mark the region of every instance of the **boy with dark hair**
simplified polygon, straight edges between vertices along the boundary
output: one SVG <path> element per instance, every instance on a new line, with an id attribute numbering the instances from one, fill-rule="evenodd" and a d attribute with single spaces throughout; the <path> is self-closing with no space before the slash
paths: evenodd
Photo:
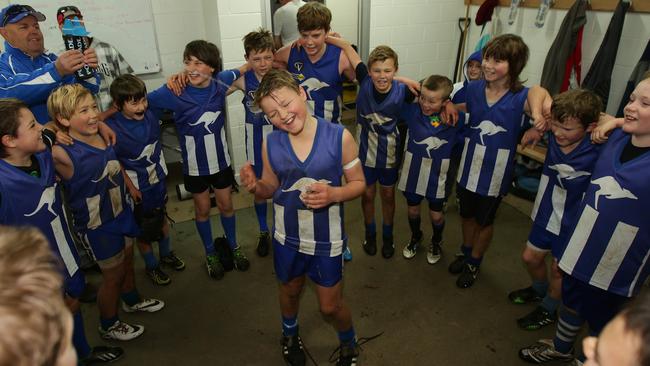
<path id="1" fill-rule="evenodd" d="M 446 180 L 453 148 L 460 137 L 460 131 L 464 123 L 464 115 L 460 116 L 458 123 L 454 126 L 441 123 L 440 113 L 452 90 L 452 82 L 446 77 L 435 74 L 422 80 L 418 104 L 407 105 L 401 115 L 408 125 L 408 137 L 398 187 L 403 193 L 407 201 L 409 226 L 411 230 L 411 239 L 404 248 L 402 253 L 405 259 L 412 259 L 416 254 L 423 235 L 420 226 L 420 204 L 425 197 L 429 204 L 429 211 L 433 232 L 427 254 L 427 263 L 434 264 L 440 260 L 442 253 L 441 245 L 444 226 L 443 207 L 448 195 Z"/>
<path id="2" fill-rule="evenodd" d="M 395 75 L 398 69 L 398 55 L 388 46 L 378 46 L 370 53 L 367 67 L 348 41 L 340 38 L 328 36 L 326 42 L 341 48 L 355 70 L 360 86 L 356 102 L 356 118 L 358 125 L 359 155 L 367 185 L 362 200 L 365 228 L 365 238 L 362 249 L 369 255 L 375 255 L 377 250 L 376 246 L 375 199 L 377 181 L 380 185 L 380 194 L 382 205 L 382 257 L 389 258 L 394 255 L 393 226 L 395 203 L 394 194 L 400 155 L 398 149 L 400 135 L 397 126 L 400 112 L 404 105 L 413 101 L 414 96 L 403 83 L 398 82 Z"/>
<path id="3" fill-rule="evenodd" d="M 160 265 L 153 253 L 151 242 L 156 240 L 159 245 L 160 262 L 178 271 L 185 269 L 185 264 L 171 249 L 168 221 L 166 215 L 167 188 L 166 183 L 167 169 L 160 141 L 160 125 L 159 118 L 163 111 L 148 108 L 145 84 L 135 76 L 127 74 L 117 77 L 110 86 L 110 92 L 114 105 L 118 112 L 110 116 L 106 122 L 118 136 L 115 151 L 124 171 L 125 184 L 135 203 L 134 214 L 141 231 L 137 241 L 139 250 L 145 262 L 146 273 L 156 285 L 167 285 L 172 281 L 167 274 L 161 270 Z"/>
<path id="4" fill-rule="evenodd" d="M 561 283 L 561 274 L 557 268 L 557 259 L 561 257 L 566 245 L 566 237 L 572 230 L 580 203 L 589 184 L 592 171 L 600 149 L 600 145 L 591 144 L 590 133 L 599 119 L 602 103 L 597 95 L 588 90 L 574 89 L 555 96 L 552 101 L 550 126 L 553 136 L 549 136 L 549 142 L 539 187 L 531 217 L 534 222 L 526 245 L 522 254 L 522 258 L 533 281 L 531 286 L 511 292 L 508 296 L 513 303 L 522 304 L 541 300 L 541 304 L 529 314 L 517 320 L 519 327 L 529 330 L 535 330 L 555 321 L 557 309 L 560 301 Z M 529 128 L 522 140 L 523 146 L 542 137 L 537 130 Z M 550 250 L 553 258 L 549 283 L 546 267 L 545 257 Z"/>
<path id="5" fill-rule="evenodd" d="M 196 226 L 205 250 L 207 271 L 210 277 L 220 280 L 224 275 L 224 270 L 214 246 L 210 218 L 210 190 L 214 193 L 220 214 L 221 222 L 233 255 L 235 268 L 241 271 L 246 271 L 250 264 L 241 247 L 237 244 L 235 218 L 231 195 L 233 176 L 226 138 L 225 121 L 226 93 L 235 80 L 247 69 L 245 65 L 237 69 L 221 71 L 221 63 L 220 52 L 217 46 L 204 40 L 195 40 L 186 45 L 183 55 L 183 60 L 189 85 L 177 96 L 165 84 L 148 95 L 148 103 L 155 109 L 169 109 L 173 111 L 183 159 L 183 169 L 185 189 L 192 193 L 195 209 Z"/>
<path id="6" fill-rule="evenodd" d="M 582 325 L 588 323 L 591 335 L 599 334 L 604 327 L 632 297 L 636 296 L 650 274 L 650 224 L 647 213 L 650 202 L 650 191 L 648 184 L 650 177 L 650 79 L 645 79 L 637 85 L 624 109 L 624 118 L 611 120 L 596 128 L 593 134 L 597 135 L 607 133 L 613 129 L 601 151 L 592 172 L 590 183 L 578 209 L 573 232 L 567 235 L 567 246 L 557 264 L 565 274 L 562 280 L 562 296 L 563 310 L 560 315 L 554 340 L 542 339 L 536 344 L 519 350 L 519 356 L 528 362 L 541 363 L 556 360 L 571 360 L 573 346 Z"/>
<path id="7" fill-rule="evenodd" d="M 346 240 L 343 223 L 343 203 L 361 195 L 365 186 L 363 174 L 357 155 L 357 147 L 350 133 L 341 126 L 310 115 L 307 108 L 305 91 L 297 85 L 291 75 L 285 71 L 271 70 L 265 75 L 255 94 L 255 100 L 278 131 L 271 132 L 262 148 L 264 167 L 261 179 L 257 179 L 251 166 L 247 164 L 241 170 L 242 185 L 250 192 L 264 198 L 274 198 L 274 224 L 273 246 L 275 271 L 280 282 L 279 292 L 283 333 L 282 343 L 284 360 L 291 365 L 305 365 L 305 355 L 299 335 L 297 318 L 301 292 L 307 275 L 314 282 L 321 312 L 333 321 L 341 343 L 337 365 L 356 365 L 358 353 L 350 309 L 344 301 L 342 294 L 343 251 Z"/>
<path id="8" fill-rule="evenodd" d="M 470 288 L 477 278 L 482 260 L 492 239 L 494 218 L 502 198 L 509 188 L 513 170 L 513 161 L 522 123 L 523 113 L 531 114 L 538 129 L 545 128 L 545 121 L 542 115 L 542 105 L 548 94 L 545 89 L 539 87 L 525 88 L 518 77 L 528 60 L 529 49 L 520 37 L 512 34 L 504 34 L 491 40 L 483 50 L 483 69 L 484 79 L 470 82 L 467 87 L 467 100 L 464 110 L 470 115 L 457 180 L 457 194 L 460 204 L 460 214 L 462 218 L 463 242 L 461 252 L 449 267 L 449 272 L 460 275 L 455 284 L 460 288 Z"/>
<path id="9" fill-rule="evenodd" d="M 325 41 L 330 28 L 331 12 L 325 5 L 317 2 L 308 2 L 299 9 L 297 14 L 298 28 L 301 38 L 297 41 L 301 47 L 285 46 L 276 52 L 275 59 L 282 67 L 287 69 L 306 92 L 308 100 L 308 106 L 311 114 L 336 123 L 340 123 L 342 103 L 341 98 L 342 91 L 343 75 L 349 80 L 354 80 L 355 72 L 348 58 L 342 53 L 340 48 L 332 45 L 327 45 Z"/>
<path id="10" fill-rule="evenodd" d="M 112 145 L 107 145 L 98 134 L 98 109 L 90 92 L 78 84 L 61 86 L 49 96 L 47 105 L 51 118 L 74 139 L 75 143 L 71 145 L 55 145 L 52 152 L 56 169 L 64 184 L 76 231 L 85 238 L 102 271 L 103 280 L 97 295 L 97 301 L 100 312 L 100 323 L 99 332 L 105 339 L 130 340 L 142 335 L 144 327 L 140 325 L 131 325 L 119 320 L 118 313 L 118 304 L 121 296 L 123 309 L 127 312 L 154 312 L 164 308 L 164 303 L 159 300 L 142 298 L 135 287 L 133 263 L 133 238 L 138 236 L 139 230 L 134 220 L 132 211 L 126 200 L 123 177 Z"/>

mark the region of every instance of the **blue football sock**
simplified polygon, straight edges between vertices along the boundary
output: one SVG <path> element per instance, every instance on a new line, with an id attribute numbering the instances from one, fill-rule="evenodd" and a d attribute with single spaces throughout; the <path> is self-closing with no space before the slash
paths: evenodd
<path id="1" fill-rule="evenodd" d="M 171 251 L 171 247 L 170 238 L 171 237 L 167 236 L 165 237 L 159 241 L 159 253 L 160 257 L 165 257 L 169 255 Z"/>
<path id="2" fill-rule="evenodd" d="M 205 221 L 194 221 L 202 241 L 207 256 L 208 255 L 214 255 L 216 252 L 214 245 L 212 236 L 210 220 L 209 219 Z"/>
<path id="3" fill-rule="evenodd" d="M 472 247 L 465 244 L 462 244 L 460 248 L 461 252 L 465 257 L 471 257 Z"/>
<path id="4" fill-rule="evenodd" d="M 483 257 L 477 258 L 472 257 L 474 256 L 468 255 L 465 260 L 466 262 L 467 263 L 477 267 L 480 266 L 483 259 Z"/>
<path id="5" fill-rule="evenodd" d="M 550 297 L 548 293 L 544 296 L 544 297 L 540 305 L 543 308 L 547 311 L 552 314 L 556 312 L 559 306 L 560 302 L 560 300 Z"/>
<path id="6" fill-rule="evenodd" d="M 269 230 L 267 223 L 267 206 L 266 201 L 262 203 L 255 203 L 254 205 L 256 214 L 258 221 L 260 232 L 268 232 Z"/>
<path id="7" fill-rule="evenodd" d="M 220 216 L 222 225 L 227 239 L 231 248 L 233 250 L 237 247 L 236 234 L 236 227 L 235 216 L 234 213 L 231 217 L 227 217 L 223 215 Z"/>
<path id="8" fill-rule="evenodd" d="M 391 224 L 382 224 L 382 234 L 384 238 L 392 238 L 393 236 L 393 225 Z"/>
<path id="9" fill-rule="evenodd" d="M 351 328 L 345 331 L 338 331 L 338 336 L 340 343 L 345 344 L 350 344 L 354 342 L 355 342 L 355 332 L 353 327 L 349 327 Z"/>
<path id="10" fill-rule="evenodd" d="M 287 337 L 294 336 L 298 334 L 298 323 L 297 316 L 292 317 L 288 318 L 284 316 L 282 316 L 282 327 L 283 335 Z"/>
<path id="11" fill-rule="evenodd" d="M 567 354 L 571 352 L 581 327 L 583 325 L 584 321 L 579 315 L 568 311 L 565 307 L 561 307 L 556 329 L 556 334 L 553 341 L 556 351 Z"/>
<path id="12" fill-rule="evenodd" d="M 102 318 L 100 315 L 100 326 L 101 326 L 103 330 L 107 330 L 119 320 L 118 316 L 116 315 L 110 318 Z"/>
<path id="13" fill-rule="evenodd" d="M 140 295 L 136 289 L 121 294 L 121 298 L 127 305 L 132 306 L 140 302 L 142 300 L 141 299 Z"/>
<path id="14" fill-rule="evenodd" d="M 146 252 L 141 252 L 141 255 L 144 260 L 145 264 L 147 270 L 151 270 L 157 267 L 158 267 L 158 262 L 155 256 L 154 255 L 153 251 L 150 250 Z"/>
<path id="15" fill-rule="evenodd" d="M 376 225 L 375 221 L 373 221 L 369 224 L 365 224 L 366 237 L 376 237 Z"/>
<path id="16" fill-rule="evenodd" d="M 80 309 L 73 314 L 73 337 L 72 341 L 78 356 L 80 359 L 88 356 L 91 352 L 91 348 L 87 340 L 85 333 L 83 319 Z"/>
<path id="17" fill-rule="evenodd" d="M 547 294 L 547 290 L 549 285 L 548 281 L 544 280 L 542 281 L 534 280 L 531 287 L 533 288 L 538 295 L 538 296 L 543 297 Z"/>

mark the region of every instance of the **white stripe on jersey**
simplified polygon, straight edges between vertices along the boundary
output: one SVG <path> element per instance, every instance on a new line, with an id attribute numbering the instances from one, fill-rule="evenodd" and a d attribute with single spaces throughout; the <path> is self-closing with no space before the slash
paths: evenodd
<path id="1" fill-rule="evenodd" d="M 486 148 L 485 146 L 479 144 L 475 144 L 474 154 L 473 155 L 468 176 L 467 184 L 465 188 L 472 192 L 476 192 L 480 176 L 481 169 L 485 154 Z"/>
<path id="2" fill-rule="evenodd" d="M 157 166 L 156 164 L 151 164 L 146 167 L 146 168 L 148 175 L 148 181 L 150 185 L 153 185 L 159 182 L 159 181 L 156 170 Z"/>
<path id="3" fill-rule="evenodd" d="M 406 151 L 404 155 L 404 160 L 402 166 L 402 168 L 400 174 L 400 179 L 398 185 L 398 189 L 402 191 L 405 191 L 409 173 L 412 160 L 412 155 L 410 152 Z"/>
<path id="4" fill-rule="evenodd" d="M 421 196 L 426 196 L 428 184 L 429 182 L 429 178 L 431 174 L 432 163 L 432 159 L 422 157 L 420 166 L 418 172 L 418 178 L 416 186 L 415 193 Z"/>
<path id="5" fill-rule="evenodd" d="M 334 110 L 334 101 L 332 100 L 324 100 L 324 116 L 323 118 L 328 121 L 332 121 L 333 114 Z"/>
<path id="6" fill-rule="evenodd" d="M 305 102 L 307 102 L 307 105 L 309 113 L 313 116 L 315 116 L 315 103 L 313 100 L 309 100 L 309 99 Z"/>
<path id="7" fill-rule="evenodd" d="M 531 213 L 531 219 L 534 221 L 537 215 L 542 198 L 544 195 L 549 182 L 549 178 L 546 174 L 542 174 L 540 178 L 540 181 L 537 194 L 535 200 L 533 209 Z"/>
<path id="8" fill-rule="evenodd" d="M 444 159 L 441 161 L 440 172 L 438 178 L 436 197 L 436 199 L 445 199 L 445 193 L 447 173 L 450 163 L 450 159 Z"/>
<path id="9" fill-rule="evenodd" d="M 196 150 L 196 145 L 193 136 L 185 135 L 185 144 L 187 155 L 187 159 L 186 163 L 188 167 L 188 175 L 193 176 L 199 176 L 199 170 L 197 161 Z"/>
<path id="10" fill-rule="evenodd" d="M 396 152 L 397 144 L 396 133 L 391 133 L 387 135 L 387 149 L 386 168 L 395 168 L 397 165 Z"/>
<path id="11" fill-rule="evenodd" d="M 214 134 L 208 134 L 203 136 L 205 153 L 205 158 L 207 162 L 208 167 L 208 171 L 210 175 L 218 173 L 220 169 L 215 138 Z"/>
<path id="12" fill-rule="evenodd" d="M 95 195 L 86 199 L 86 205 L 88 209 L 89 221 L 86 227 L 93 229 L 101 225 L 101 217 L 99 213 L 99 205 L 100 199 L 99 195 Z"/>
<path id="13" fill-rule="evenodd" d="M 642 271 L 645 267 L 647 262 L 650 255 L 650 250 L 648 250 L 644 258 L 641 265 L 640 264 L 639 269 L 636 274 L 629 288 L 628 297 L 632 297 L 633 293 L 633 289 L 636 288 L 636 284 L 642 272 Z"/>
<path id="14" fill-rule="evenodd" d="M 66 238 L 63 226 L 59 215 L 51 221 L 51 226 L 60 255 L 63 261 L 67 271 L 70 276 L 74 275 L 78 270 L 78 266 L 73 254 L 72 253 L 70 247 Z"/>
<path id="15" fill-rule="evenodd" d="M 634 226 L 629 225 L 622 222 L 618 222 L 609 242 L 591 278 L 589 283 L 594 286 L 605 289 L 608 288 L 615 275 L 618 271 L 627 253 L 635 238 L 639 228 Z M 629 287 L 632 289 L 635 287 Z"/>
<path id="16" fill-rule="evenodd" d="M 341 227 L 341 208 L 340 204 L 335 204 L 328 207 L 329 225 L 329 236 L 331 244 L 330 251 L 330 257 L 341 255 L 343 251 L 343 237 Z"/>
<path id="17" fill-rule="evenodd" d="M 226 136 L 225 125 L 224 125 L 221 130 L 220 136 L 221 140 L 221 143 L 223 147 L 224 154 L 225 166 L 220 166 L 218 165 L 218 171 L 220 171 L 228 167 L 231 163 L 231 159 L 229 154 L 229 150 Z M 215 160 L 218 164 L 218 160 L 215 154 Z M 215 153 L 216 155 L 216 150 Z"/>
<path id="18" fill-rule="evenodd" d="M 460 181 L 464 172 L 463 170 L 464 168 L 467 153 L 469 141 L 469 138 L 465 138 L 465 141 L 460 163 L 459 162 L 459 167 L 456 180 L 457 182 L 461 182 Z"/>
<path id="19" fill-rule="evenodd" d="M 366 156 L 365 164 L 364 165 L 372 168 L 376 167 L 376 162 L 378 146 L 378 134 L 373 131 L 372 129 L 368 129 L 368 136 Z"/>
<path id="20" fill-rule="evenodd" d="M 560 260 L 559 267 L 568 274 L 572 273 L 579 258 L 585 246 L 600 213 L 588 205 L 586 205 L 582 214 L 570 239 L 566 249 Z"/>
<path id="21" fill-rule="evenodd" d="M 506 168 L 510 162 L 509 159 L 510 154 L 510 150 L 506 149 L 498 149 L 497 154 L 495 165 L 491 179 L 489 188 L 488 192 L 488 196 L 495 197 L 499 195 L 500 190 Z"/>
<path id="22" fill-rule="evenodd" d="M 280 205 L 273 203 L 274 213 L 274 237 L 280 244 L 285 245 L 285 237 L 284 214 L 284 207 Z"/>
<path id="23" fill-rule="evenodd" d="M 552 203 L 553 211 L 550 216 L 546 229 L 547 230 L 555 235 L 559 235 L 561 228 L 562 221 L 566 199 L 567 191 L 559 186 L 558 185 L 554 185 L 552 194 L 551 199 Z"/>
<path id="24" fill-rule="evenodd" d="M 136 171 L 132 170 L 129 170 L 125 169 L 127 175 L 134 185 L 136 189 L 140 189 L 139 185 L 138 178 Z"/>
<path id="25" fill-rule="evenodd" d="M 168 170 L 166 164 L 166 163 L 162 149 L 161 150 L 160 155 L 160 159 L 159 163 L 161 166 L 166 177 L 168 174 Z"/>
<path id="26" fill-rule="evenodd" d="M 111 202 L 112 209 L 113 213 L 113 217 L 117 217 L 122 211 L 123 209 L 122 202 L 121 189 L 119 186 L 111 188 L 108 191 Z"/>
<path id="27" fill-rule="evenodd" d="M 256 165 L 254 150 L 254 126 L 250 123 L 244 123 L 245 127 L 246 139 L 246 150 L 248 162 L 249 160 L 252 165 Z"/>
<path id="28" fill-rule="evenodd" d="M 269 124 L 262 126 L 262 131 L 263 141 L 265 141 L 268 135 L 272 132 L 273 132 L 273 125 Z M 260 148 L 261 150 L 261 145 Z"/>
<path id="29" fill-rule="evenodd" d="M 299 252 L 311 255 L 315 254 L 316 244 L 314 240 L 314 230 L 313 211 L 309 210 L 305 210 L 297 209 L 298 223 L 298 233 L 300 242 L 299 245 Z"/>

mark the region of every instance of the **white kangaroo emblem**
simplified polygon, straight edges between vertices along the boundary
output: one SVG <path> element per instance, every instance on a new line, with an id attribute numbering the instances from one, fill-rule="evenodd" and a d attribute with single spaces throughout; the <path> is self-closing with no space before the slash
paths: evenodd
<path id="1" fill-rule="evenodd" d="M 54 215 L 58 216 L 53 210 L 52 206 L 56 198 L 55 193 L 56 188 L 56 184 L 46 188 L 41 195 L 40 199 L 36 207 L 32 212 L 28 214 L 24 214 L 25 217 L 30 217 L 34 215 L 40 211 L 44 206 L 48 205 L 48 211 Z"/>
<path id="2" fill-rule="evenodd" d="M 202 114 L 198 121 L 188 124 L 191 126 L 196 126 L 202 123 L 204 127 L 209 134 L 211 132 L 209 128 L 209 126 L 213 124 L 219 116 L 221 112 L 222 111 L 212 112 L 207 111 Z"/>
<path id="3" fill-rule="evenodd" d="M 131 161 L 137 161 L 144 158 L 152 165 L 154 164 L 151 159 L 157 145 L 157 141 L 153 143 L 146 145 L 138 157 L 134 159 L 128 159 Z"/>
<path id="4" fill-rule="evenodd" d="M 307 79 L 303 81 L 303 82 L 299 85 L 306 88 L 306 92 L 309 97 L 309 99 L 313 100 L 313 99 L 310 93 L 313 91 L 316 91 L 329 86 L 330 85 L 317 79 L 312 77 Z"/>
<path id="5" fill-rule="evenodd" d="M 508 132 L 505 128 L 496 125 L 492 122 L 488 120 L 484 120 L 477 126 L 472 126 L 471 129 L 480 129 L 480 136 L 481 144 L 485 146 L 483 138 L 485 135 L 490 136 L 494 135 L 500 132 Z"/>
<path id="6" fill-rule="evenodd" d="M 595 194 L 595 209 L 598 209 L 598 200 L 601 195 L 609 199 L 618 199 L 627 198 L 637 200 L 635 199 L 639 199 L 630 191 L 621 187 L 619 183 L 611 176 L 605 176 L 591 181 L 591 183 L 599 186 L 600 188 Z"/>
<path id="7" fill-rule="evenodd" d="M 549 168 L 558 172 L 557 177 L 560 186 L 563 188 L 562 179 L 570 180 L 575 179 L 582 176 L 590 176 L 591 174 L 590 172 L 582 171 L 577 171 L 569 165 L 565 164 L 556 164 L 549 166 Z"/>
<path id="8" fill-rule="evenodd" d="M 105 178 L 108 178 L 111 183 L 115 186 L 119 185 L 113 181 L 112 177 L 120 173 L 120 165 L 118 161 L 116 160 L 109 160 L 106 164 L 102 173 L 96 180 L 92 180 L 92 182 L 96 183 L 100 181 Z"/>
<path id="9" fill-rule="evenodd" d="M 448 142 L 447 140 L 440 139 L 434 136 L 430 136 L 420 141 L 415 141 L 414 139 L 414 143 L 420 145 L 426 145 L 426 151 L 429 158 L 431 158 L 430 151 L 431 150 L 436 150 Z"/>
<path id="10" fill-rule="evenodd" d="M 308 177 L 303 177 L 293 183 L 293 185 L 289 188 L 285 190 L 282 190 L 282 192 L 299 191 L 302 193 L 306 193 L 309 186 L 314 183 L 322 183 L 327 184 L 332 183 L 329 181 L 324 179 L 316 180 L 312 178 Z"/>
<path id="11" fill-rule="evenodd" d="M 394 119 L 384 116 L 381 114 L 374 112 L 366 115 L 362 115 L 362 117 L 371 121 L 371 124 L 376 125 L 382 125 L 392 121 Z"/>

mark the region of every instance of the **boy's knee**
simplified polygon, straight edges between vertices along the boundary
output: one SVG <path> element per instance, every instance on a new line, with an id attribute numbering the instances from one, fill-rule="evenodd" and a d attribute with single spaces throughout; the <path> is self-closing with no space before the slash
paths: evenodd
<path id="1" fill-rule="evenodd" d="M 531 248 L 527 246 L 522 253 L 522 261 L 528 265 L 539 265 L 543 263 L 545 258 L 546 252 L 539 251 L 532 249 Z"/>
<path id="2" fill-rule="evenodd" d="M 340 309 L 342 305 L 338 302 L 331 302 L 333 303 L 328 303 L 320 304 L 320 311 L 323 316 L 328 317 L 332 317 L 336 315 Z"/>

